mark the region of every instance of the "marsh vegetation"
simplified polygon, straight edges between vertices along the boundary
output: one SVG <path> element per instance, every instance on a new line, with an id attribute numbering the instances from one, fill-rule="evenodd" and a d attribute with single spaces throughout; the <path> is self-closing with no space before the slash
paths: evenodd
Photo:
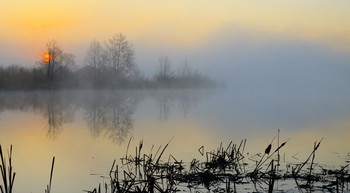
<path id="1" fill-rule="evenodd" d="M 301 192 L 348 192 L 350 179 L 349 164 L 342 165 L 337 169 L 328 168 L 321 164 L 315 161 L 316 153 L 322 141 L 315 142 L 313 149 L 309 156 L 303 161 L 296 163 L 290 163 L 285 161 L 280 154 L 280 150 L 288 145 L 288 140 L 280 143 L 279 134 L 279 130 L 278 133 L 264 151 L 260 153 L 249 154 L 245 149 L 247 140 L 243 140 L 237 144 L 231 142 L 226 146 L 221 143 L 218 148 L 210 151 L 205 151 L 205 146 L 199 147 L 198 151 L 200 159 L 193 158 L 191 162 L 187 162 L 177 159 L 174 154 L 165 153 L 172 140 L 163 146 L 157 147 L 153 145 L 149 151 L 145 153 L 144 141 L 140 141 L 138 146 L 135 147 L 135 153 L 130 152 L 133 148 L 129 147 L 133 139 L 129 139 L 125 155 L 118 160 L 114 160 L 109 172 L 100 176 L 104 182 L 99 184 L 98 187 L 86 192 L 91 193 L 153 193 L 157 192 L 162 193 L 169 193 L 182 191 L 189 192 L 195 191 L 200 192 L 206 191 L 213 192 L 286 192 L 290 191 Z M 16 174 L 13 169 L 12 162 L 12 146 L 11 146 L 7 157 L 3 155 L 1 145 L 0 148 L 2 184 L 0 186 L 1 193 L 12 193 Z M 52 184 L 55 157 L 53 157 L 49 181 L 44 193 L 50 193 Z"/>

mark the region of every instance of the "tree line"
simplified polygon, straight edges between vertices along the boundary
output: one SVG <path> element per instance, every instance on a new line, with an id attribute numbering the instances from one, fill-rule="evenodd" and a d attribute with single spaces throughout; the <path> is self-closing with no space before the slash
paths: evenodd
<path id="1" fill-rule="evenodd" d="M 157 88 L 161 87 L 178 88 L 213 87 L 216 83 L 192 68 L 188 62 L 187 59 L 174 70 L 169 58 L 163 55 L 159 56 L 157 68 L 152 78 L 148 78 L 142 75 L 135 62 L 135 53 L 132 45 L 124 34 L 119 33 L 114 35 L 102 43 L 93 39 L 88 48 L 82 66 L 77 65 L 73 54 L 64 52 L 64 51 L 55 40 L 49 41 L 46 45 L 41 56 L 41 60 L 37 62 L 34 67 L 26 67 L 18 65 L 5 66 L 0 66 L 0 89 L 44 89 L 67 88 L 86 88 L 105 89 L 128 88 Z"/>

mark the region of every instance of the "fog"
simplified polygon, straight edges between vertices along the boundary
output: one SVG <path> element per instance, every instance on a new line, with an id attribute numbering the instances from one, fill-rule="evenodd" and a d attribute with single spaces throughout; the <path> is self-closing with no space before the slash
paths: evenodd
<path id="1" fill-rule="evenodd" d="M 350 81 L 350 56 L 347 50 L 332 47 L 317 42 L 295 37 L 253 32 L 239 27 L 231 27 L 226 30 L 222 30 L 212 35 L 208 40 L 197 46 L 171 46 L 158 42 L 151 45 L 143 42 L 132 42 L 135 50 L 135 62 L 141 73 L 146 77 L 153 77 L 159 63 L 159 56 L 164 55 L 168 56 L 174 70 L 187 59 L 193 68 L 215 80 L 219 82 L 224 82 L 226 86 L 225 92 L 230 94 L 223 94 L 221 101 L 225 101 L 227 107 L 238 110 L 234 117 L 251 117 L 248 119 L 261 120 L 261 123 L 266 122 L 267 126 L 279 126 L 268 123 L 276 121 L 286 123 L 301 124 L 314 120 L 331 119 L 333 115 L 337 117 L 348 117 L 348 99 L 350 95 L 350 89 L 348 85 Z M 81 51 L 88 48 L 76 46 L 81 54 L 77 56 L 77 63 L 81 66 L 85 52 Z M 217 105 L 212 108 L 217 108 L 222 105 Z"/>
<path id="2" fill-rule="evenodd" d="M 177 66 L 183 63 L 185 59 L 199 72 L 219 81 L 225 81 L 228 86 L 233 86 L 236 88 L 261 88 L 273 90 L 276 88 L 281 88 L 286 87 L 290 90 L 296 89 L 302 91 L 312 89 L 322 90 L 323 89 L 344 89 L 349 79 L 346 75 L 349 71 L 349 65 L 350 57 L 347 49 L 337 48 L 327 44 L 291 36 L 255 31 L 238 26 L 228 26 L 219 30 L 207 38 L 207 40 L 195 45 L 170 45 L 166 43 L 158 42 L 151 43 L 140 40 L 129 39 L 133 46 L 135 51 L 135 61 L 142 74 L 150 78 L 154 75 L 158 65 L 158 58 L 162 55 L 167 55 L 176 71 Z M 0 55 L 1 65 L 20 64 L 26 66 L 36 66 L 35 62 L 40 60 L 39 54 L 42 50 L 37 50 L 37 55 L 31 54 L 27 54 L 29 50 L 27 45 L 16 43 L 2 38 L 0 40 L 2 45 Z M 62 45 L 63 49 L 68 51 L 76 56 L 76 61 L 77 65 L 81 66 L 85 65 L 84 58 L 88 49 L 89 41 L 76 43 L 72 45 L 68 42 L 62 41 Z M 102 44 L 105 39 L 100 39 Z"/>
<path id="3" fill-rule="evenodd" d="M 238 30 L 239 32 L 232 32 L 231 34 L 227 32 L 215 34 L 209 41 L 199 47 L 179 49 L 175 48 L 159 47 L 155 47 L 147 50 L 146 46 L 141 46 L 137 49 L 137 61 L 142 71 L 149 75 L 154 64 L 154 59 L 158 53 L 154 50 L 161 50 L 169 55 L 170 58 L 179 63 L 187 57 L 191 64 L 204 73 L 216 80 L 225 81 L 228 86 L 234 89 L 238 92 L 250 90 L 250 91 L 259 90 L 269 92 L 291 94 L 297 92 L 317 92 L 317 94 L 324 94 L 338 92 L 348 92 L 348 85 L 350 78 L 348 75 L 350 71 L 350 56 L 346 50 L 335 49 L 324 44 L 308 41 L 304 39 L 287 37 L 276 36 L 265 34 L 256 34 L 243 30 Z"/>

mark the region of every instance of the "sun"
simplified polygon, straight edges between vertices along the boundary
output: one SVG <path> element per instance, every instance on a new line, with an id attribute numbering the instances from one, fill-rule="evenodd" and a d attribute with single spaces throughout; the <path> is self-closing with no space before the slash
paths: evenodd
<path id="1" fill-rule="evenodd" d="M 51 56 L 49 53 L 44 53 L 40 55 L 42 57 L 42 61 L 45 62 L 50 62 Z"/>

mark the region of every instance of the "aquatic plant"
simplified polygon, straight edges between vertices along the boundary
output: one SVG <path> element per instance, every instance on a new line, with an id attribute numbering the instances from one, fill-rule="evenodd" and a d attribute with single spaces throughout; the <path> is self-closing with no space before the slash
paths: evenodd
<path id="1" fill-rule="evenodd" d="M 315 162 L 315 154 L 322 140 L 314 143 L 314 148 L 310 155 L 305 161 L 295 165 L 287 164 L 285 170 L 281 170 L 280 150 L 287 144 L 288 140 L 280 144 L 278 133 L 277 140 L 277 146 L 273 149 L 274 144 L 272 142 L 268 145 L 263 154 L 255 154 L 260 158 L 256 159 L 256 155 L 247 158 L 253 162 L 255 165 L 249 165 L 245 160 L 247 157 L 244 151 L 247 140 L 242 140 L 239 144 L 235 144 L 231 141 L 226 147 L 221 143 L 219 147 L 213 151 L 205 152 L 203 146 L 198 149 L 199 153 L 205 157 L 205 161 L 201 161 L 194 159 L 188 163 L 180 161 L 170 154 L 166 162 L 162 161 L 164 157 L 164 153 L 170 142 L 163 147 L 159 146 L 154 154 L 153 152 L 154 146 L 151 147 L 151 152 L 147 153 L 142 153 L 144 144 L 142 140 L 135 149 L 135 154 L 129 154 L 131 138 L 129 141 L 126 153 L 121 159 L 121 168 L 116 164 L 118 160 L 114 160 L 109 175 L 110 182 L 99 186 L 88 193 L 100 193 L 105 192 L 118 193 L 147 192 L 151 193 L 158 192 L 162 193 L 167 192 L 171 193 L 183 190 L 191 191 L 193 189 L 197 192 L 204 188 L 214 192 L 235 192 L 248 191 L 243 187 L 253 186 L 253 191 L 259 192 L 264 191 L 269 192 L 274 192 L 277 187 L 275 187 L 277 181 L 285 181 L 289 183 L 295 182 L 296 186 L 301 192 L 305 191 L 320 191 L 335 190 L 340 193 L 349 190 L 348 185 L 350 180 L 349 165 L 343 166 L 338 170 L 325 169 Z M 105 187 L 103 191 L 101 187 Z"/>
<path id="2" fill-rule="evenodd" d="M 52 161 L 51 170 L 50 174 L 49 183 L 46 188 L 45 191 L 45 193 L 50 193 L 51 191 L 52 182 L 53 172 L 55 160 L 55 157 L 53 157 Z"/>
<path id="3" fill-rule="evenodd" d="M 12 160 L 12 146 L 11 144 L 10 149 L 8 152 L 8 165 L 7 167 L 6 159 L 3 154 L 2 148 L 0 144 L 0 153 L 1 163 L 0 167 L 2 179 L 2 184 L 4 185 L 0 185 L 0 189 L 1 193 L 12 193 L 13 189 L 14 182 L 16 174 L 17 173 L 13 171 Z"/>

